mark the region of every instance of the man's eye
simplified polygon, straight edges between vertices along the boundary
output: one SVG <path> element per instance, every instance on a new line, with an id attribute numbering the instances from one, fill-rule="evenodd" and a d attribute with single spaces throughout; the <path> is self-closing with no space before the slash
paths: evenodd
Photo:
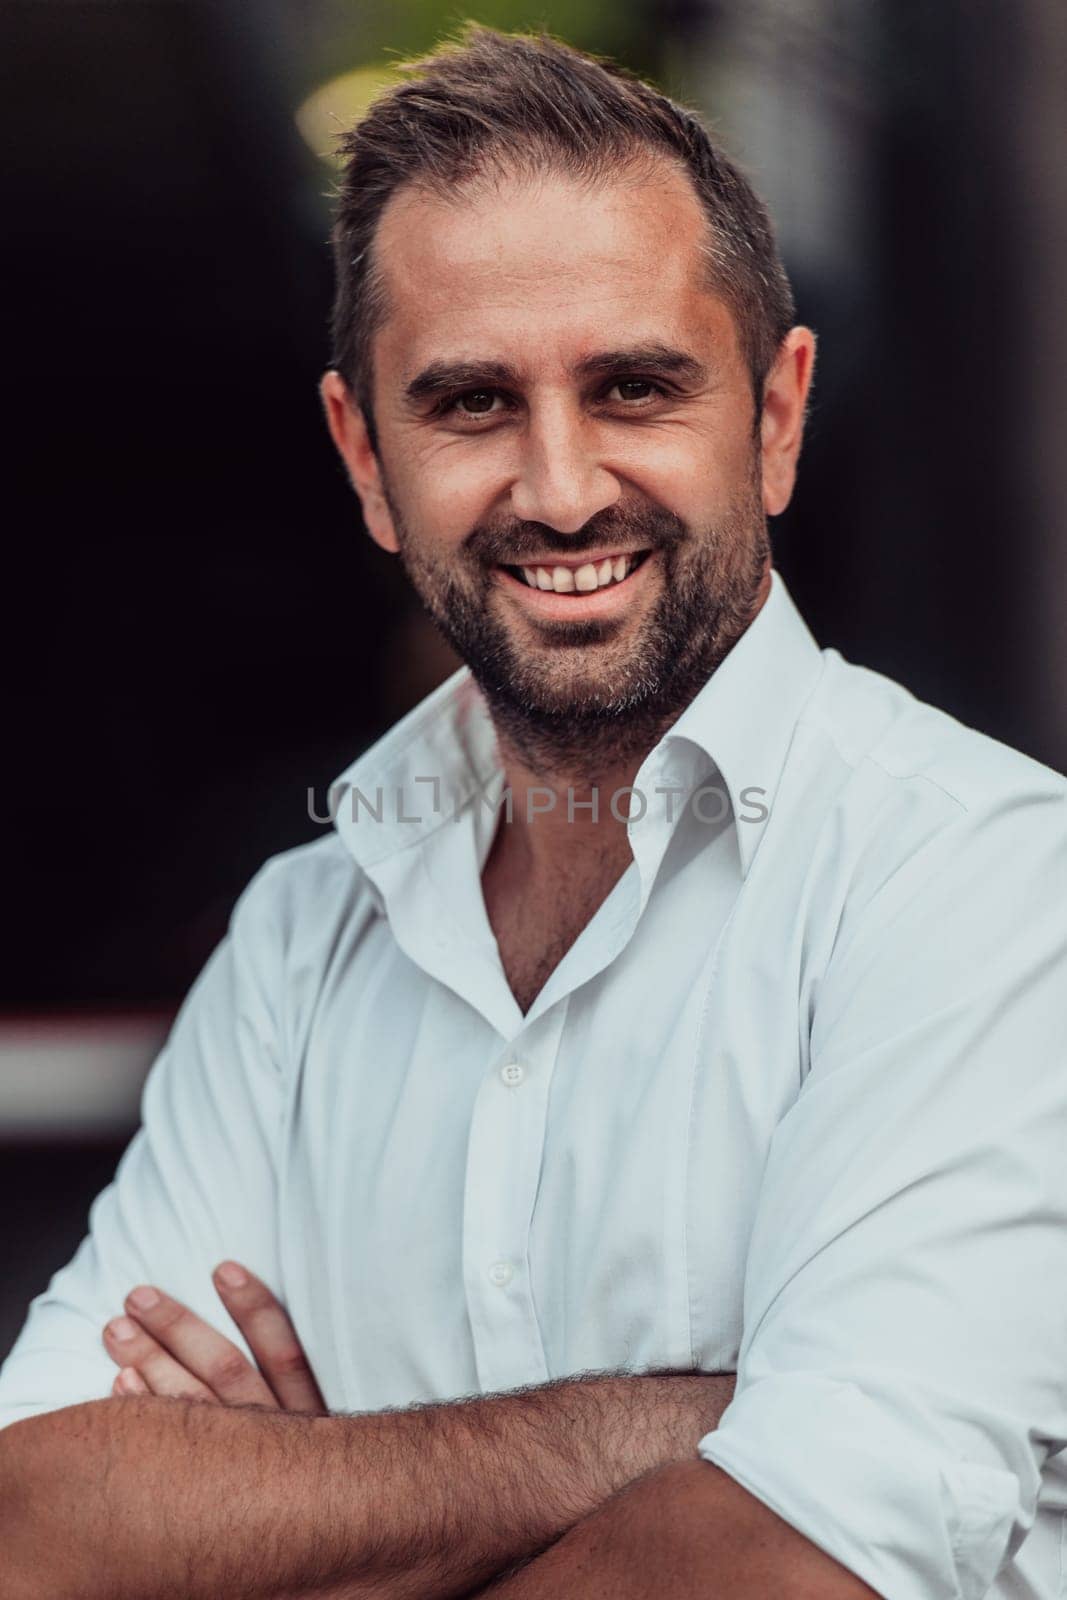
<path id="1" fill-rule="evenodd" d="M 649 380 L 629 379 L 631 380 L 617 380 L 609 392 L 617 391 L 620 398 L 624 401 L 640 401 L 663 392 L 657 386 Z"/>
<path id="2" fill-rule="evenodd" d="M 494 402 L 500 398 L 496 391 L 485 389 L 476 389 L 464 393 L 456 397 L 453 403 L 455 408 L 468 415 L 484 415 L 490 413 L 494 408 Z"/>

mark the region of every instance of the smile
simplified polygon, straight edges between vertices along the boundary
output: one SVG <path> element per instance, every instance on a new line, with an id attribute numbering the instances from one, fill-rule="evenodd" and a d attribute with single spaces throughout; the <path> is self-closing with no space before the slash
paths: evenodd
<path id="1" fill-rule="evenodd" d="M 656 566 L 656 550 L 616 554 L 598 553 L 589 560 L 525 566 L 498 565 L 495 569 L 497 580 L 527 614 L 546 623 L 620 620 L 628 613 Z"/>
<path id="2" fill-rule="evenodd" d="M 625 554 L 611 555 L 577 564 L 572 562 L 567 564 L 507 566 L 503 569 L 531 588 L 558 594 L 586 594 L 623 583 L 643 562 L 651 552 L 647 550 Z"/>

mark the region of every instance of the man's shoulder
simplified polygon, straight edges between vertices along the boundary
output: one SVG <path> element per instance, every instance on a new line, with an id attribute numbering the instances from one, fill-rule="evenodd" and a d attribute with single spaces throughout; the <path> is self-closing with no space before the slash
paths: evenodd
<path id="1" fill-rule="evenodd" d="M 976 815 L 998 811 L 1013 803 L 1067 801 L 1067 777 L 1013 747 L 965 723 L 947 711 L 917 697 L 902 684 L 874 670 L 851 663 L 833 649 L 824 650 L 825 667 L 819 687 L 805 711 L 804 722 L 831 743 L 854 786 L 896 794 L 912 806 L 925 798 L 931 808 L 947 813 Z"/>
<path id="2" fill-rule="evenodd" d="M 324 984 L 335 967 L 346 963 L 379 912 L 370 881 L 332 829 L 322 837 L 271 856 L 255 874 L 238 899 L 231 922 L 231 939 L 236 966 L 245 984 L 261 997 L 285 1061 L 298 1062 Z"/>
<path id="3" fill-rule="evenodd" d="M 332 828 L 326 834 L 312 841 L 277 853 L 266 860 L 241 893 L 234 910 L 233 925 L 238 938 L 269 945 L 274 955 L 284 958 L 298 951 L 306 955 L 310 944 L 331 940 L 340 925 L 364 919 L 376 911 L 376 903 L 369 879 Z"/>
<path id="4" fill-rule="evenodd" d="M 797 796 L 810 829 L 798 854 L 796 829 L 780 833 L 782 848 L 796 856 L 810 890 L 810 904 L 821 908 L 838 932 L 858 917 L 888 932 L 912 928 L 916 917 L 926 917 L 930 937 L 960 938 L 960 927 L 980 920 L 1005 928 L 1023 902 L 1052 926 L 1067 895 L 1067 780 L 1063 775 L 916 696 L 898 682 L 826 650 L 823 675 L 801 718 Z"/>

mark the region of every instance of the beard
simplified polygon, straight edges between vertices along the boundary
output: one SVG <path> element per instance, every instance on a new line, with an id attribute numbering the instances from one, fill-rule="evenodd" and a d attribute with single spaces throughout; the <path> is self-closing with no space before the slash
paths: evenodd
<path id="1" fill-rule="evenodd" d="M 393 495 L 387 492 L 402 564 L 420 600 L 436 627 L 469 669 L 485 697 L 498 734 L 534 774 L 544 779 L 565 775 L 591 785 L 608 770 L 643 758 L 681 713 L 748 627 L 770 553 L 757 453 L 754 449 L 748 479 L 732 505 L 714 526 L 691 530 L 674 514 L 648 501 L 610 507 L 592 517 L 577 533 L 564 535 L 544 524 L 510 519 L 477 525 L 457 548 L 438 555 L 400 515 Z M 521 565 L 556 554 L 569 557 L 610 546 L 655 552 L 659 592 L 639 619 L 510 622 L 494 567 Z"/>

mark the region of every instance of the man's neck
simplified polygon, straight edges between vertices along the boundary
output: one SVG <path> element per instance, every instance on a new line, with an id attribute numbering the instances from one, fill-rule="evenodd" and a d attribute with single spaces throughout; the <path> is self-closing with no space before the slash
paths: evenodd
<path id="1" fill-rule="evenodd" d="M 570 773 L 538 774 L 505 755 L 505 772 L 511 791 L 511 806 L 502 811 L 481 879 L 487 917 L 495 936 L 505 977 L 523 1013 L 527 1012 L 556 966 L 633 861 L 626 825 L 625 796 L 616 796 L 636 776 L 633 762 L 597 774 L 596 782 Z"/>
<path id="2" fill-rule="evenodd" d="M 494 866 L 507 862 L 508 877 L 531 884 L 546 884 L 627 863 L 631 855 L 627 832 L 630 790 L 644 760 L 685 709 L 682 705 L 635 749 L 631 748 L 613 758 L 607 754 L 594 771 L 534 768 L 507 733 L 497 725 L 498 752 L 511 802 L 510 811 L 505 811 L 493 846 Z M 771 563 L 769 558 L 745 631 L 765 604 L 771 588 Z"/>
<path id="3" fill-rule="evenodd" d="M 501 822 L 497 846 L 518 876 L 529 881 L 548 883 L 562 877 L 573 878 L 629 854 L 627 831 L 629 787 L 633 785 L 643 757 L 631 758 L 598 773 L 593 780 L 586 774 L 559 772 L 548 775 L 531 771 L 514 752 L 501 745 L 500 752 L 511 802 Z"/>

